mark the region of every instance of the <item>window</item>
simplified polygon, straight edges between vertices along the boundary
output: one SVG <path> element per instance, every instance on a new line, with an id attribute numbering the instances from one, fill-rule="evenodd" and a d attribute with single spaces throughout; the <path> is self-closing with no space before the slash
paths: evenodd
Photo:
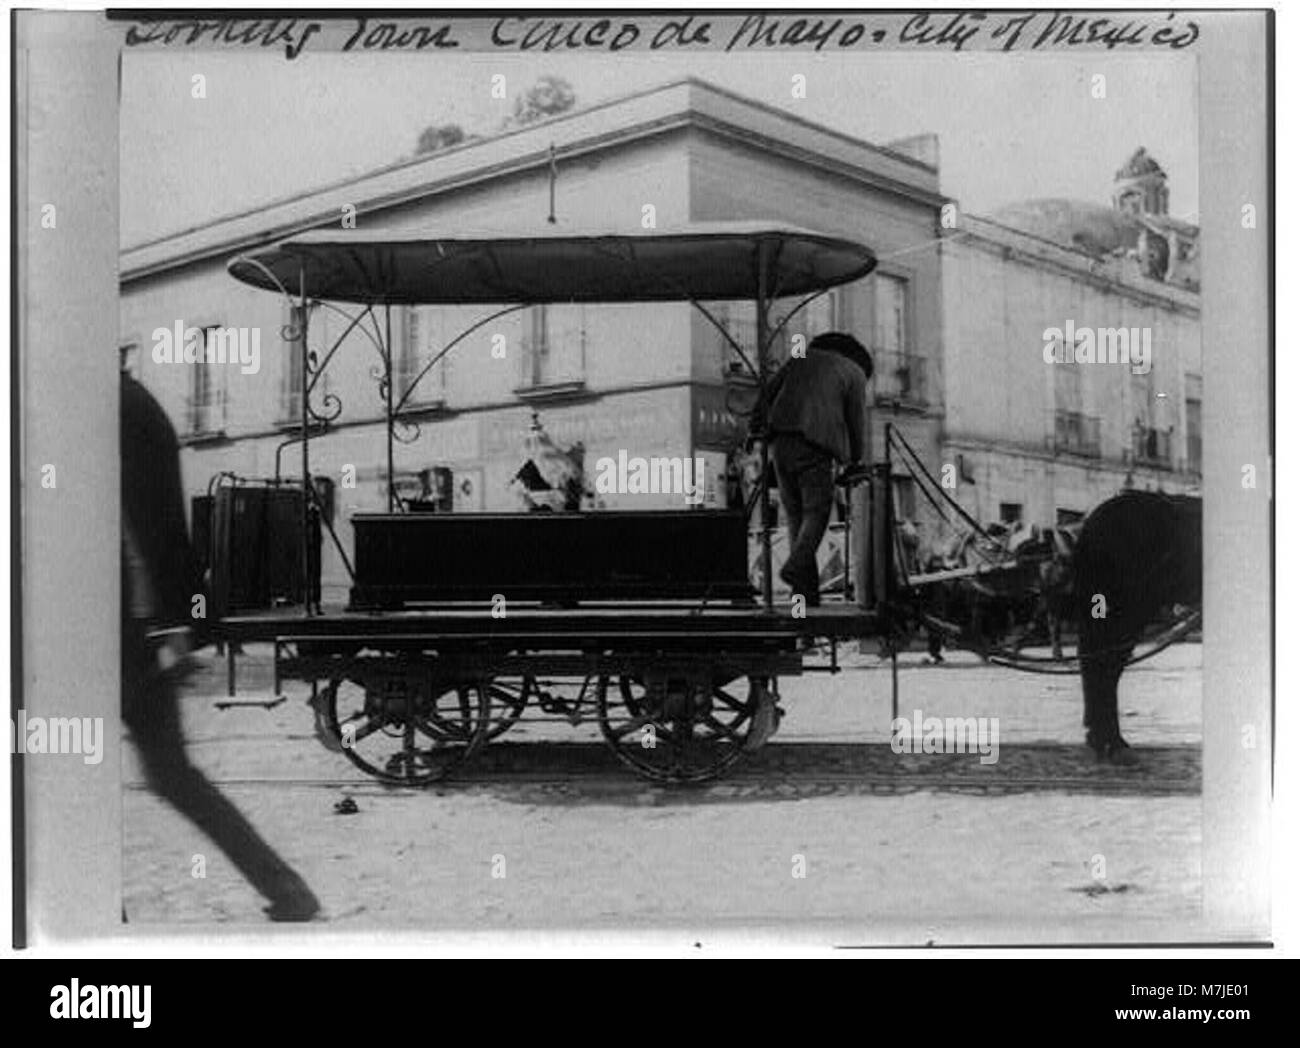
<path id="1" fill-rule="evenodd" d="M 1061 362 L 1053 365 L 1053 388 L 1055 409 L 1060 412 L 1082 413 L 1082 377 L 1079 363 Z"/>
<path id="2" fill-rule="evenodd" d="M 1100 418 L 1083 414 L 1082 370 L 1078 363 L 1064 361 L 1052 365 L 1054 390 L 1054 415 L 1051 440 L 1054 450 L 1093 457 L 1100 456 Z"/>
<path id="3" fill-rule="evenodd" d="M 842 326 L 843 322 L 841 315 L 843 298 L 839 289 L 833 289 L 808 303 L 796 318 L 810 338 L 825 332 L 836 330 Z"/>
<path id="4" fill-rule="evenodd" d="M 544 304 L 530 308 L 526 314 L 525 355 L 531 367 L 530 384 L 541 385 L 547 383 L 550 370 L 550 307 Z"/>
<path id="5" fill-rule="evenodd" d="M 752 363 L 755 357 L 756 329 L 754 303 L 738 300 L 704 304 L 711 314 L 726 331 Z M 710 330 L 716 338 L 720 364 L 723 375 L 748 374 L 748 370 L 736 350 L 722 333 L 710 324 Z"/>
<path id="6" fill-rule="evenodd" d="M 807 303 L 803 308 L 793 312 L 803 301 L 803 297 L 778 300 L 774 303 L 771 311 L 772 323 L 774 327 L 789 315 L 789 319 L 773 342 L 773 359 L 781 363 L 789 358 L 796 336 L 802 337 L 805 349 L 814 337 L 828 331 L 836 330 L 839 311 L 839 293 L 834 289 Z M 754 310 L 751 304 L 750 313 Z"/>
<path id="7" fill-rule="evenodd" d="M 402 334 L 394 333 L 394 340 L 398 347 L 394 363 L 395 379 L 393 404 L 397 404 L 418 379 L 419 383 L 411 393 L 404 408 L 422 404 L 437 404 L 445 399 L 450 363 L 452 354 L 446 354 L 421 378 L 421 373 L 446 346 L 446 311 L 424 307 L 410 307 L 404 311 Z"/>
<path id="8" fill-rule="evenodd" d="M 298 340 L 285 340 L 281 342 L 280 412 L 279 422 L 299 422 L 301 413 L 302 373 L 301 347 Z M 301 325 L 303 310 L 297 305 L 288 308 L 284 326 L 289 331 L 297 331 Z M 314 310 L 309 306 L 308 318 L 314 320 Z"/>
<path id="9" fill-rule="evenodd" d="M 219 325 L 207 325 L 200 329 L 201 339 L 199 347 L 200 361 L 191 366 L 190 431 L 194 435 L 222 433 L 225 427 L 226 391 L 226 376 L 228 365 L 208 362 L 207 357 Z"/>
<path id="10" fill-rule="evenodd" d="M 300 424 L 302 387 L 301 344 L 296 340 L 280 337 L 275 346 L 280 358 L 279 410 L 276 422 L 281 425 Z M 307 335 L 309 348 L 317 352 L 316 367 L 321 367 L 333 344 L 329 321 L 330 313 L 318 302 L 309 302 L 307 308 Z M 331 389 L 331 374 L 328 367 L 316 379 L 310 402 L 319 406 Z M 300 326 L 302 309 L 299 305 L 286 306 L 282 327 L 287 334 Z M 345 354 L 347 350 L 339 349 L 339 355 Z M 382 326 L 382 315 L 379 319 Z"/>
<path id="11" fill-rule="evenodd" d="M 523 317 L 522 387 L 537 388 L 561 385 L 581 385 L 585 380 L 586 334 L 586 311 L 583 305 L 539 305 L 528 308 Z"/>
<path id="12" fill-rule="evenodd" d="M 1202 439 L 1201 416 L 1201 399 L 1189 398 L 1186 401 L 1187 469 L 1200 474 L 1202 467 Z"/>
<path id="13" fill-rule="evenodd" d="M 919 404 L 926 403 L 926 361 L 913 352 L 909 310 L 910 292 L 908 279 L 878 272 L 873 279 L 873 331 L 870 349 L 873 357 L 876 398 Z"/>
<path id="14" fill-rule="evenodd" d="M 908 352 L 907 295 L 908 289 L 906 279 L 885 274 L 877 274 L 875 278 L 875 317 L 874 346 L 879 352 L 900 357 Z"/>
<path id="15" fill-rule="evenodd" d="M 426 331 L 429 325 L 423 310 L 418 307 L 407 307 L 404 311 L 402 338 L 394 337 L 394 357 L 393 361 L 394 381 L 393 398 L 395 405 L 407 391 L 421 369 L 423 362 L 423 351 L 422 340 L 427 336 Z"/>
<path id="16" fill-rule="evenodd" d="M 1172 430 L 1165 417 L 1168 410 L 1166 406 L 1167 398 L 1155 391 L 1150 374 L 1131 374 L 1131 386 L 1134 416 L 1132 427 L 1132 456 L 1139 462 L 1166 466 L 1170 465 L 1170 438 Z"/>
<path id="17" fill-rule="evenodd" d="M 842 300 L 838 290 L 832 290 L 816 298 L 790 317 L 770 343 L 770 366 L 777 368 L 789 359 L 796 335 L 802 337 L 804 348 L 817 335 L 837 328 L 842 322 Z M 750 361 L 756 365 L 757 325 L 754 302 L 750 300 L 735 300 L 706 304 L 712 316 L 728 333 Z M 734 346 L 710 324 L 710 330 L 715 338 L 722 375 L 749 374 Z M 773 300 L 769 312 L 770 334 L 803 301 L 802 297 Z"/>
<path id="18" fill-rule="evenodd" d="M 1152 386 L 1149 374 L 1132 374 L 1130 378 L 1135 430 L 1144 430 L 1152 426 L 1153 422 Z"/>
<path id="19" fill-rule="evenodd" d="M 999 508 L 999 519 L 1003 524 L 1012 525 L 1018 523 L 1022 520 L 1023 506 L 1021 503 L 1017 503 L 1001 502 Z"/>

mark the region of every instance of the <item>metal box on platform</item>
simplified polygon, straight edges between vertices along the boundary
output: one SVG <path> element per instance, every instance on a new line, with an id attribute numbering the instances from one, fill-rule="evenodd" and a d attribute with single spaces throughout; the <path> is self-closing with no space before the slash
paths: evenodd
<path id="1" fill-rule="evenodd" d="M 356 558 L 352 605 L 359 608 L 381 608 L 433 601 L 491 600 L 497 593 L 509 599 L 572 602 L 637 599 L 748 599 L 752 593 L 747 576 L 747 524 L 742 512 L 691 510 L 634 512 L 546 513 L 357 514 L 352 518 Z"/>

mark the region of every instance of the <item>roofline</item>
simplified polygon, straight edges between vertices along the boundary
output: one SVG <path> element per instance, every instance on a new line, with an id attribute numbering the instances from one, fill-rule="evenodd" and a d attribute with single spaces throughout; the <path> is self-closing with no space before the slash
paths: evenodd
<path id="1" fill-rule="evenodd" d="M 655 95 L 685 88 L 700 89 L 780 120 L 909 167 L 937 179 L 937 168 L 910 157 L 856 138 L 693 77 L 689 77 L 596 104 L 546 120 L 473 139 L 436 153 L 413 157 L 236 212 L 120 250 L 122 284 L 199 262 L 211 257 L 258 246 L 338 220 L 338 209 L 331 197 L 370 181 L 423 165 L 441 165 L 457 155 L 583 118 Z M 703 112 L 688 98 L 684 108 L 612 131 L 597 132 L 556 147 L 556 158 L 572 158 L 695 126 L 751 144 L 933 206 L 947 201 L 941 194 L 834 158 Z M 540 148 L 499 163 L 476 166 L 452 176 L 422 182 L 389 193 L 349 199 L 359 216 L 542 167 L 550 162 L 549 148 Z M 322 198 L 320 206 L 306 215 L 249 234 L 212 237 L 223 227 L 305 201 L 313 196 Z M 168 253 L 165 246 L 195 237 L 210 241 L 186 252 Z M 133 266 L 130 257 L 142 255 L 147 259 Z M 149 261 L 149 255 L 165 256 Z"/>
<path id="2" fill-rule="evenodd" d="M 775 106 L 719 86 L 701 78 L 690 77 L 664 85 L 664 88 L 687 85 L 701 88 L 744 104 L 750 107 L 798 124 L 816 132 L 828 135 L 853 146 L 871 151 L 937 176 L 939 168 L 907 154 L 848 134 L 832 127 L 806 118 Z"/>
<path id="3" fill-rule="evenodd" d="M 1162 301 L 1177 310 L 1200 315 L 1200 292 L 1142 277 L 1139 282 L 1110 270 L 1110 263 L 1071 246 L 1007 225 L 985 216 L 966 214 L 963 228 L 946 232 L 942 244 L 959 244 L 965 241 L 982 250 L 1013 251 L 1029 256 L 1072 274 L 1082 274 L 1089 280 L 1117 288 L 1134 297 L 1149 301 Z"/>
<path id="4" fill-rule="evenodd" d="M 490 134 L 471 136 L 454 146 L 428 153 L 405 157 L 354 175 L 319 184 L 297 193 L 286 194 L 244 209 L 228 212 L 209 221 L 128 245 L 121 251 L 125 253 L 155 246 L 176 238 L 216 227 L 226 222 L 291 203 L 305 195 L 323 193 L 353 185 L 378 175 L 444 158 L 458 152 L 532 131 L 539 127 L 558 124 L 657 93 L 685 86 L 698 87 L 843 141 L 937 175 L 939 168 L 904 153 L 847 134 L 836 129 L 722 87 L 698 77 L 685 77 L 574 110 L 527 125 L 504 128 Z"/>
<path id="5" fill-rule="evenodd" d="M 540 127 L 558 124 L 683 84 L 688 81 L 675 81 L 653 88 L 628 94 L 521 126 L 504 127 L 490 134 L 470 137 L 454 146 L 401 158 L 357 174 L 312 186 L 294 193 L 290 193 L 238 211 L 229 212 L 206 222 L 126 246 L 122 253 L 159 245 L 182 236 L 214 228 L 238 218 L 248 217 L 283 205 L 290 204 L 306 196 L 325 193 L 355 185 L 382 174 L 388 174 L 406 168 L 441 160 L 463 151 L 532 131 Z"/>

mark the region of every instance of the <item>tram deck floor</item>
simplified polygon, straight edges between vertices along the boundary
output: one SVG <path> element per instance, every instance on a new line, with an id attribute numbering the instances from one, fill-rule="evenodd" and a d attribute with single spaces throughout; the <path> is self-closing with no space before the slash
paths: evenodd
<path id="1" fill-rule="evenodd" d="M 807 608 L 777 602 L 770 610 L 760 605 L 654 603 L 584 604 L 570 607 L 516 603 L 494 609 L 489 601 L 378 611 L 326 607 L 321 614 L 308 615 L 300 608 L 284 608 L 227 616 L 218 621 L 216 636 L 237 642 L 297 638 L 453 636 L 472 637 L 546 636 L 569 637 L 635 636 L 674 637 L 816 637 L 840 639 L 861 638 L 875 635 L 878 619 L 874 612 L 842 602 Z"/>

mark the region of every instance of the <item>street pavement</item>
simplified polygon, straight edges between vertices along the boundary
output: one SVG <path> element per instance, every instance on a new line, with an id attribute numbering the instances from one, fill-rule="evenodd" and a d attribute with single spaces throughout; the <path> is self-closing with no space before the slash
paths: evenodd
<path id="1" fill-rule="evenodd" d="M 1098 764 L 1083 747 L 1078 677 L 1024 674 L 957 653 L 937 667 L 919 652 L 899 658 L 900 716 L 998 718 L 998 763 L 982 766 L 978 754 L 896 754 L 890 747 L 890 669 L 875 654 L 841 650 L 839 674 L 814 673 L 781 682 L 786 715 L 776 739 L 718 783 L 692 788 L 657 787 L 639 780 L 602 747 L 596 725 L 528 721 L 493 743 L 459 779 L 422 791 L 389 788 L 369 778 L 315 739 L 303 684 L 288 683 L 280 706 L 218 708 L 226 699 L 223 661 L 208 657 L 186 692 L 183 709 L 189 756 L 310 886 L 323 905 L 316 924 L 342 931 L 676 930 L 699 939 L 741 929 L 845 943 L 1011 941 L 1146 941 L 1187 938 L 1200 909 L 1201 743 L 1201 648 L 1185 643 L 1127 671 L 1121 682 L 1120 724 L 1142 759 L 1133 770 Z M 266 925 L 265 903 L 197 829 L 147 789 L 130 746 L 125 761 L 123 876 L 127 920 L 151 926 Z M 239 701 L 272 701 L 270 648 L 252 645 L 239 662 Z"/>

